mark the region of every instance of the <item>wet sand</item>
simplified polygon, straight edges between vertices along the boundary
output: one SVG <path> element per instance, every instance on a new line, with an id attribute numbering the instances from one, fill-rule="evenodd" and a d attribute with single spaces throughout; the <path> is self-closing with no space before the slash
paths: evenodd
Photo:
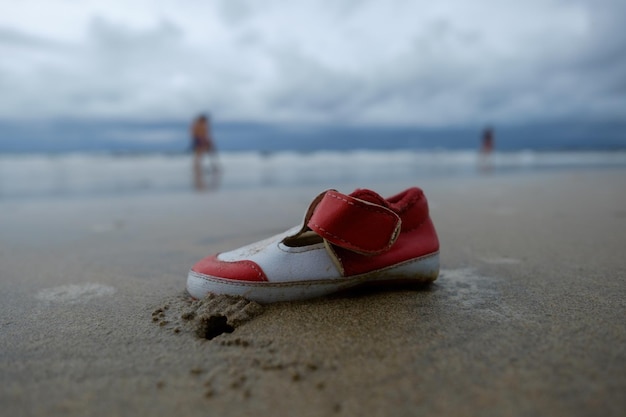
<path id="1" fill-rule="evenodd" d="M 333 416 L 423 415 L 460 416 L 490 415 L 619 416 L 626 410 L 626 257 L 626 172 L 611 170 L 521 175 L 389 184 L 356 184 L 339 187 L 345 193 L 360 185 L 390 195 L 412 185 L 424 187 L 441 240 L 441 274 L 436 283 L 426 288 L 364 289 L 315 300 L 261 306 L 238 298 L 218 297 L 193 302 L 183 293 L 187 270 L 200 257 L 267 237 L 299 222 L 319 187 L 151 196 L 58 201 L 0 201 L 0 414 L 8 416 L 214 415 Z"/>

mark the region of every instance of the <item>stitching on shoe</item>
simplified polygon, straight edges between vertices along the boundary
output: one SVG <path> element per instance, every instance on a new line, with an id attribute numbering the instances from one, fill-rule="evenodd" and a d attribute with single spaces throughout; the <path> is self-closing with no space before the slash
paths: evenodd
<path id="1" fill-rule="evenodd" d="M 246 262 L 244 264 L 252 269 L 257 272 L 259 278 L 263 281 L 267 282 L 267 281 L 266 277 L 264 280 L 264 275 L 262 270 L 255 265 L 257 264 Z"/>
<path id="2" fill-rule="evenodd" d="M 358 207 L 363 208 L 369 211 L 372 211 L 378 213 L 383 214 L 396 220 L 396 218 L 393 214 L 389 213 L 390 209 L 381 209 L 372 203 L 372 205 L 367 204 L 359 202 L 351 201 L 328 192 L 329 193 L 325 194 L 331 197 L 345 202 L 351 205 Z"/>
<path id="3" fill-rule="evenodd" d="M 279 282 L 262 281 L 262 282 L 239 281 L 231 279 L 218 277 L 207 275 L 194 271 L 190 271 L 190 274 L 197 278 L 212 282 L 216 282 L 228 285 L 248 287 L 256 287 L 260 286 L 269 287 L 285 287 L 304 286 L 313 284 L 336 283 L 349 283 L 352 281 L 357 281 L 368 275 L 386 271 L 395 267 L 406 265 L 433 257 L 439 255 L 439 251 L 435 252 L 395 264 L 379 269 L 347 277 L 341 277 L 333 279 L 311 280 L 301 281 Z"/>
<path id="4" fill-rule="evenodd" d="M 406 212 L 416 204 L 420 200 L 425 197 L 423 193 L 419 193 L 410 197 L 407 201 L 401 200 L 395 203 L 389 204 L 396 210 L 399 215 Z"/>
<path id="5" fill-rule="evenodd" d="M 326 235 L 330 236 L 347 244 L 357 249 L 367 253 L 374 252 L 370 249 L 364 248 L 342 238 L 338 236 L 331 233 L 316 223 L 313 223 L 316 227 Z M 388 242 L 384 249 L 374 251 L 376 252 L 376 253 L 384 251 L 390 248 L 393 244 L 392 242 Z M 349 248 L 344 248 L 349 250 L 351 249 Z"/>
<path id="6" fill-rule="evenodd" d="M 218 258 L 219 254 L 216 254 L 214 260 L 221 264 L 236 263 L 240 265 L 244 265 L 254 270 L 257 274 L 258 278 L 259 278 L 264 282 L 268 282 L 262 269 L 260 269 L 254 261 L 246 260 L 248 259 L 236 261 L 225 261 L 221 260 Z"/>
<path id="7" fill-rule="evenodd" d="M 351 201 L 327 191 L 326 195 L 344 202 L 351 205 L 389 217 L 393 220 L 397 228 L 397 223 L 398 221 L 397 216 L 389 212 L 390 209 L 381 209 L 374 205 L 374 206 L 356 201 Z M 352 242 L 346 240 L 332 233 L 322 227 L 316 223 L 312 223 L 325 234 L 339 240 L 352 246 L 362 251 L 367 252 L 372 252 L 372 250 L 359 246 Z M 389 241 L 382 250 L 377 250 L 376 252 L 384 251 L 389 249 L 393 244 L 393 242 Z"/>

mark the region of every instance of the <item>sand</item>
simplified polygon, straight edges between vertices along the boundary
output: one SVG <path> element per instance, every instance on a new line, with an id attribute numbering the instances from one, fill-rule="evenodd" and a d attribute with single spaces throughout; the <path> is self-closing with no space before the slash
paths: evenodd
<path id="1" fill-rule="evenodd" d="M 361 185 L 389 195 L 413 184 L 425 188 L 441 242 L 441 275 L 431 287 L 358 290 L 321 299 L 261 306 L 239 298 L 217 297 L 192 302 L 183 291 L 188 268 L 200 257 L 267 237 L 299 222 L 310 200 L 321 190 L 317 187 L 262 189 L 255 191 L 220 190 L 209 193 L 64 200 L 0 201 L 0 416 L 261 415 L 284 416 L 482 415 L 621 416 L 626 408 L 626 257 L 626 172 L 608 170 L 487 176 L 461 180 L 441 179 L 389 184 L 344 184 L 337 188 L 346 193 Z"/>

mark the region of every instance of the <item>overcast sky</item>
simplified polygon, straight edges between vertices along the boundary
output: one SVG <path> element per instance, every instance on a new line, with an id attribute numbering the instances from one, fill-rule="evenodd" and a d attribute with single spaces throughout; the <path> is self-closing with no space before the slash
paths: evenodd
<path id="1" fill-rule="evenodd" d="M 210 111 L 217 119 L 236 121 L 404 124 L 423 126 L 453 126 L 492 123 L 531 123 L 557 119 L 624 120 L 626 113 L 626 0 L 473 0 L 433 1 L 411 0 L 130 0 L 0 0 L 0 119 L 43 118 L 76 118 L 164 120 L 187 119 L 200 111 Z"/>

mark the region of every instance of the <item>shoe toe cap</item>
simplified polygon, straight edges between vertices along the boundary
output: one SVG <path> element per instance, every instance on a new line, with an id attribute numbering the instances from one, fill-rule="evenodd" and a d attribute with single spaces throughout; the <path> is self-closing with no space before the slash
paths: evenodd
<path id="1" fill-rule="evenodd" d="M 254 262 L 249 260 L 229 261 L 221 261 L 216 254 L 205 258 L 196 263 L 192 268 L 194 272 L 216 278 L 241 281 L 258 282 L 267 281 L 267 277 L 260 266 Z"/>

